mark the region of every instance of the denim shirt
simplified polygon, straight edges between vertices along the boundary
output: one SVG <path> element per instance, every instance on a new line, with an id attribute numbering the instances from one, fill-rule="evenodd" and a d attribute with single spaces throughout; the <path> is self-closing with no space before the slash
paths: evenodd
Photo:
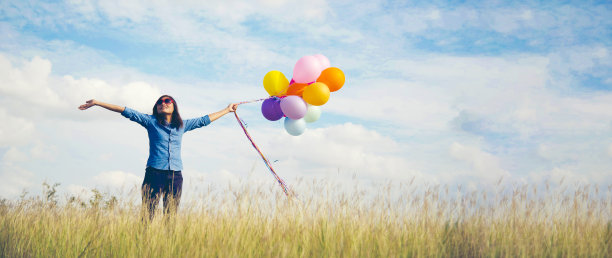
<path id="1" fill-rule="evenodd" d="M 180 128 L 174 128 L 164 121 L 164 125 L 160 124 L 153 115 L 147 115 L 127 107 L 125 109 L 121 114 L 130 120 L 138 123 L 147 129 L 149 141 L 149 157 L 147 163 L 147 167 L 151 167 L 162 170 L 168 170 L 179 171 L 183 170 L 181 156 L 181 142 L 183 134 L 191 130 L 205 126 L 211 123 L 210 119 L 208 115 L 199 118 L 183 120 L 184 126 Z"/>

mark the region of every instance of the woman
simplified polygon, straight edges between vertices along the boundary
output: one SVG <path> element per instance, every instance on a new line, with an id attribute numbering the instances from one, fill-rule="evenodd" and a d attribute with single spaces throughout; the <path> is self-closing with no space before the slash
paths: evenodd
<path id="1" fill-rule="evenodd" d="M 86 101 L 86 104 L 79 106 L 79 110 L 85 110 L 93 106 L 99 106 L 120 113 L 125 117 L 140 124 L 147 129 L 149 140 L 149 157 L 147 163 L 145 176 L 142 186 L 142 196 L 143 204 L 152 220 L 160 195 L 163 196 L 164 212 L 176 211 L 180 201 L 183 180 L 181 172 L 182 164 L 180 153 L 182 135 L 186 132 L 207 125 L 230 112 L 235 112 L 238 104 L 231 104 L 223 110 L 198 118 L 183 120 L 180 115 L 176 101 L 170 95 L 162 95 L 153 106 L 152 115 L 146 115 L 127 107 L 123 107 L 98 101 L 94 99 Z"/>

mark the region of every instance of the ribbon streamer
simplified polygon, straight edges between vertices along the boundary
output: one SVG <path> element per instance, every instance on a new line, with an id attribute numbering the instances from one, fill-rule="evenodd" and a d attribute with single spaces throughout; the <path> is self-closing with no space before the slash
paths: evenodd
<path id="1" fill-rule="evenodd" d="M 234 111 L 234 114 L 237 120 L 244 132 L 247 137 L 250 141 L 252 145 L 260 155 L 264 162 L 283 190 L 285 194 L 289 197 L 291 192 L 292 197 L 294 195 L 292 191 L 288 188 L 283 179 L 278 176 L 272 167 L 270 163 L 267 158 L 266 158 L 258 147 L 254 142 L 252 138 L 246 129 L 244 123 L 239 117 L 236 111 Z M 238 105 L 249 103 L 257 102 L 265 100 L 265 98 L 263 99 L 239 102 Z"/>

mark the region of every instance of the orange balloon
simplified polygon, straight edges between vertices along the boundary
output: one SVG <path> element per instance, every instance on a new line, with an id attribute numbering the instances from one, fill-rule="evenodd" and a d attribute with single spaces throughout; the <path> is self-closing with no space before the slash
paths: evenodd
<path id="1" fill-rule="evenodd" d="M 309 84 L 303 83 L 294 83 L 290 85 L 285 94 L 286 95 L 294 95 L 302 97 L 304 90 L 308 85 Z"/>
<path id="2" fill-rule="evenodd" d="M 315 82 L 310 85 L 304 89 L 303 96 L 304 101 L 311 105 L 320 106 L 326 103 L 329 99 L 330 95 L 330 91 L 327 85 L 323 83 L 319 82 Z"/>
<path id="3" fill-rule="evenodd" d="M 317 80 L 317 82 L 321 82 L 326 84 L 331 92 L 334 92 L 340 89 L 344 85 L 345 81 L 345 77 L 343 72 L 339 68 L 333 67 L 329 67 L 321 72 L 320 76 Z"/>

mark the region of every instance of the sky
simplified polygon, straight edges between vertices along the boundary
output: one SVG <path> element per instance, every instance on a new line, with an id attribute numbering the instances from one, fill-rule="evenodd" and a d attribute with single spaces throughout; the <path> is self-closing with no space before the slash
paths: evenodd
<path id="1" fill-rule="evenodd" d="M 322 54 L 345 73 L 347 83 L 322 106 L 321 120 L 309 124 L 305 133 L 294 137 L 285 132 L 281 121 L 271 122 L 262 117 L 259 103 L 239 105 L 238 113 L 256 142 L 287 184 L 302 180 L 414 181 L 421 185 L 464 185 L 471 189 L 484 189 L 503 182 L 509 184 L 612 184 L 612 4 L 607 1 L 332 1 L 319 0 L 307 1 L 272 0 L 250 1 L 149 1 L 127 0 L 0 1 L 0 126 L 0 198 L 15 198 L 25 192 L 39 193 L 43 182 L 58 183 L 65 194 L 88 194 L 93 187 L 118 192 L 141 184 L 148 154 L 148 140 L 145 129 L 120 115 L 96 106 L 83 112 L 76 108 L 91 98 L 148 113 L 159 96 L 170 93 L 177 101 L 183 118 L 199 117 L 225 108 L 230 103 L 268 97 L 261 80 L 268 71 L 278 70 L 290 79 L 295 63 L 302 56 Z M 274 183 L 274 179 L 248 141 L 232 114 L 183 136 L 182 157 L 186 196 L 195 196 L 199 187 L 238 181 Z"/>

